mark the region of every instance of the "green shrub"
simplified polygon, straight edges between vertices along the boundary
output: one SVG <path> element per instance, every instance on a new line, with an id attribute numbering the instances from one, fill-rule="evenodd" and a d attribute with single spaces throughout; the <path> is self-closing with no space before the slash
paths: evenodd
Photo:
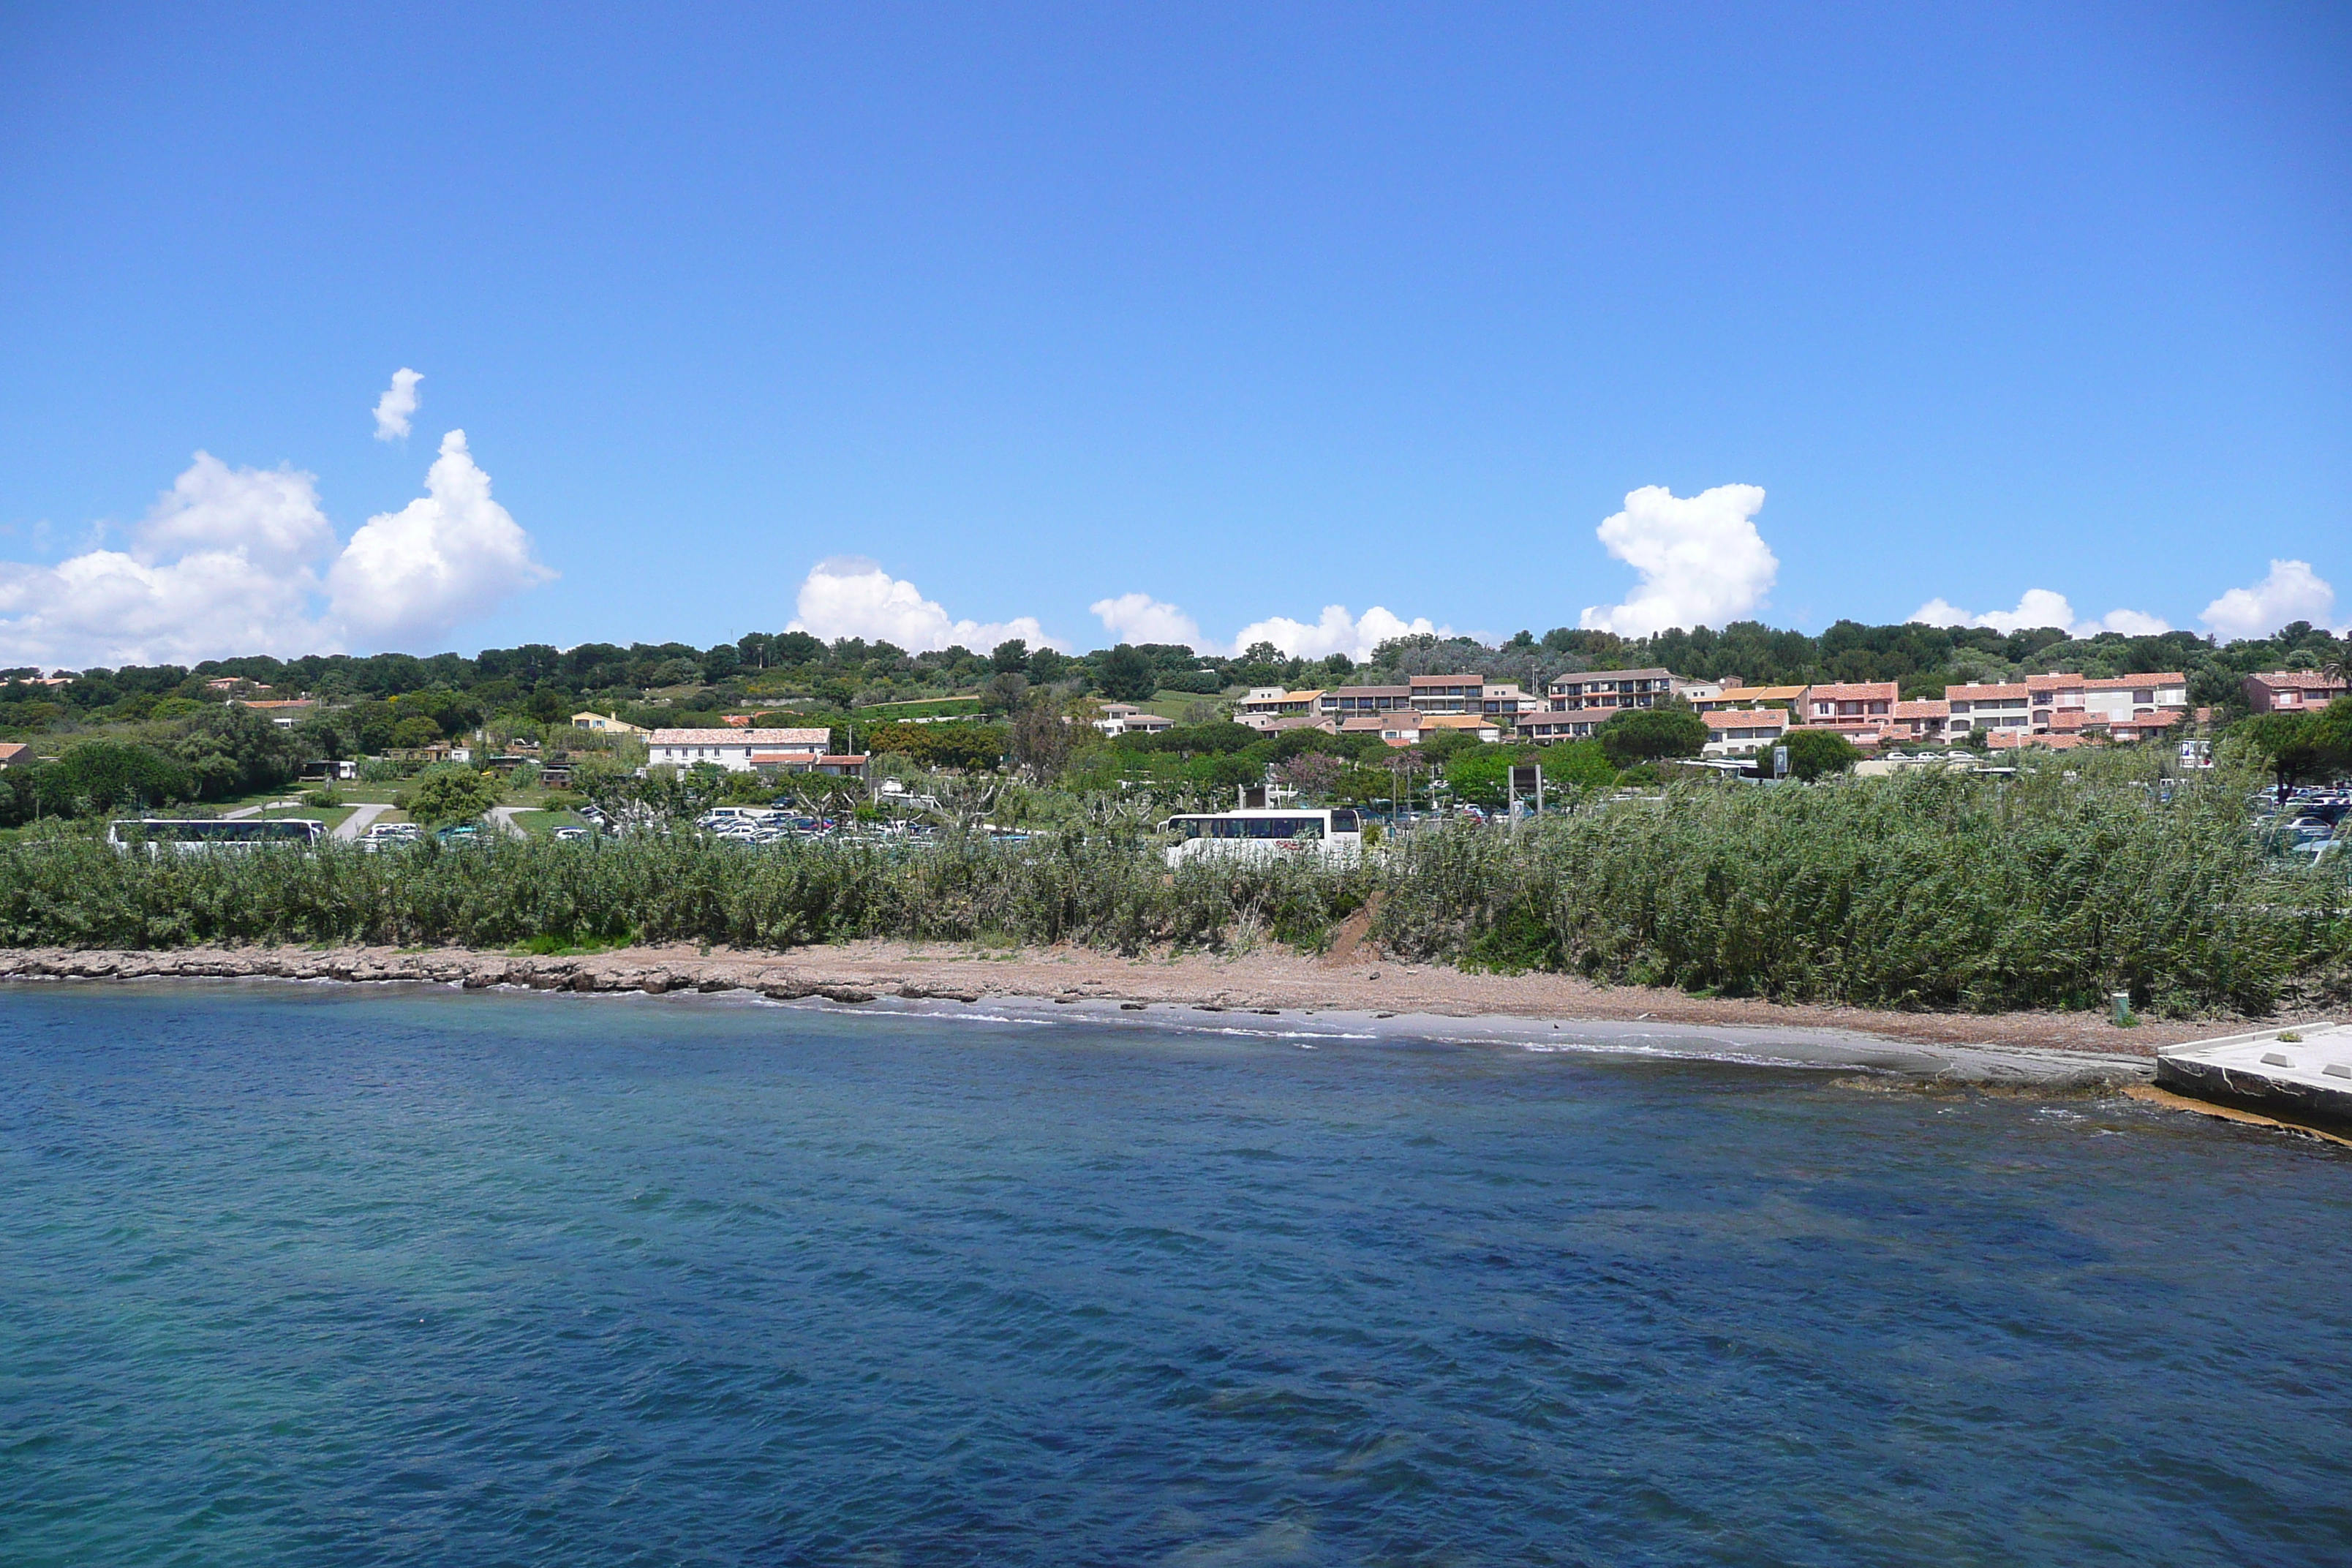
<path id="1" fill-rule="evenodd" d="M 84 837 L 49 836 L 0 844 L 0 944 L 132 947 L 252 941 L 570 949 L 625 937 L 772 949 L 857 937 L 1081 944 L 1121 951 L 1210 947 L 1264 935 L 1313 950 L 1345 915 L 1383 891 L 1371 935 L 1391 955 L 1498 970 L 1552 969 L 1714 993 L 1885 1006 L 1983 1009 L 2099 1006 L 2116 990 L 2159 1016 L 2352 997 L 2352 930 L 2343 885 L 2265 859 L 2251 839 L 2240 773 L 2179 786 L 2170 798 L 2128 775 L 2063 781 L 2054 772 L 2002 782 L 1934 773 L 1769 790 L 1672 786 L 1661 796 L 1604 801 L 1514 832 L 1465 826 L 1408 834 L 1358 864 L 1193 859 L 1169 875 L 1150 836 L 1108 818 L 1014 847 L 961 836 L 926 847 L 850 838 L 753 847 L 653 834 L 580 847 L 536 837 L 369 854 L 333 842 L 310 851 L 164 859 L 121 855 Z"/>

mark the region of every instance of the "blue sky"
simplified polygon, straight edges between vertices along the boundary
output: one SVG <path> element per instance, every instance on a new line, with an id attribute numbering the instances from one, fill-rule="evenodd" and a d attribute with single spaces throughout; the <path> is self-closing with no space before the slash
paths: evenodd
<path id="1" fill-rule="evenodd" d="M 1139 594 L 1223 642 L 1277 616 L 1316 626 L 1326 605 L 1500 636 L 1649 600 L 1595 531 L 1638 491 L 1760 488 L 1760 505 L 1629 510 L 1667 556 L 1647 589 L 1664 612 L 1738 602 L 1775 625 L 1900 619 L 1930 601 L 1987 613 L 2051 592 L 2086 622 L 2118 609 L 2193 628 L 2223 591 L 2269 584 L 2240 619 L 2300 607 L 2347 618 L 2315 585 L 2352 580 L 2352 14 L 2320 6 L 1019 7 L 613 9 L 0 8 L 0 661 L 94 662 L 250 637 L 414 649 L 595 638 L 712 642 L 793 623 L 816 563 L 843 556 L 824 616 L 1016 622 L 1082 649 L 1113 640 L 1094 606 Z M 423 373 L 410 435 L 379 441 L 371 412 L 400 366 Z"/>

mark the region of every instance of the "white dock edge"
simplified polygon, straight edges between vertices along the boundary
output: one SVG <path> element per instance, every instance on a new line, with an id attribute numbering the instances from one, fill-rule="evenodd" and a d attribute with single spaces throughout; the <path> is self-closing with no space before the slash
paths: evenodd
<path id="1" fill-rule="evenodd" d="M 2181 1095 L 2234 1106 L 2289 1121 L 2352 1127 L 2352 1024 L 2323 1023 L 2269 1029 L 2164 1047 L 2157 1054 L 2157 1086 Z"/>

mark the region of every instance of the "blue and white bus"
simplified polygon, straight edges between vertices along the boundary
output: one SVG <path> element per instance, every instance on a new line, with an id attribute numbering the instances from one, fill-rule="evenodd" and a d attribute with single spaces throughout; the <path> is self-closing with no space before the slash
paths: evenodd
<path id="1" fill-rule="evenodd" d="M 1360 813 L 1349 808 L 1246 808 L 1222 813 L 1181 815 L 1168 819 L 1162 829 L 1176 835 L 1178 840 L 1164 852 L 1167 864 L 1173 868 L 1186 860 L 1216 854 L 1269 858 L 1288 855 L 1336 858 L 1360 854 L 1363 841 Z"/>
<path id="2" fill-rule="evenodd" d="M 324 836 L 325 825 L 317 819 L 297 818 L 191 819 L 145 818 L 114 820 L 109 825 L 107 843 L 126 853 L 143 848 L 150 856 L 242 852 L 274 847 L 315 845 Z"/>

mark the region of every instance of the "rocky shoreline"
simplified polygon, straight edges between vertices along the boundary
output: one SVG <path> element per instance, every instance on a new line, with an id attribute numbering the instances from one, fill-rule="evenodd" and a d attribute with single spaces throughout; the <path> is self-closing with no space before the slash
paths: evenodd
<path id="1" fill-rule="evenodd" d="M 1012 952 L 875 942 L 757 953 L 673 947 L 546 956 L 456 949 L 205 947 L 158 951 L 0 949 L 0 981 L 207 980 L 418 984 L 476 990 L 501 987 L 583 994 L 748 994 L 776 1002 L 933 1011 L 973 1006 L 1147 1026 L 1329 1033 L 1336 1038 L 1394 1037 L 1864 1068 L 1914 1081 L 2089 1089 L 2147 1081 L 2155 1046 L 2218 1032 L 2211 1023 L 2186 1022 L 2119 1031 L 2084 1016 L 1904 1014 L 1703 997 L 1641 987 L 1604 987 L 1565 975 L 1487 976 L 1442 968 L 1332 961 L 1286 952 L 1127 958 L 1076 949 Z"/>
<path id="2" fill-rule="evenodd" d="M 482 989 L 497 986 L 585 993 L 635 991 L 654 995 L 687 990 L 710 993 L 748 989 L 780 1001 L 816 996 L 847 1004 L 869 1002 L 884 993 L 805 973 L 796 966 L 776 963 L 637 963 L 593 956 L 513 956 L 449 950 L 418 952 L 370 948 L 320 950 L 275 948 L 196 949 L 156 951 L 37 949 L 0 951 L 0 979 L 270 979 L 363 983 L 415 982 Z M 904 984 L 887 993 L 906 997 L 978 1001 L 980 993 Z"/>

